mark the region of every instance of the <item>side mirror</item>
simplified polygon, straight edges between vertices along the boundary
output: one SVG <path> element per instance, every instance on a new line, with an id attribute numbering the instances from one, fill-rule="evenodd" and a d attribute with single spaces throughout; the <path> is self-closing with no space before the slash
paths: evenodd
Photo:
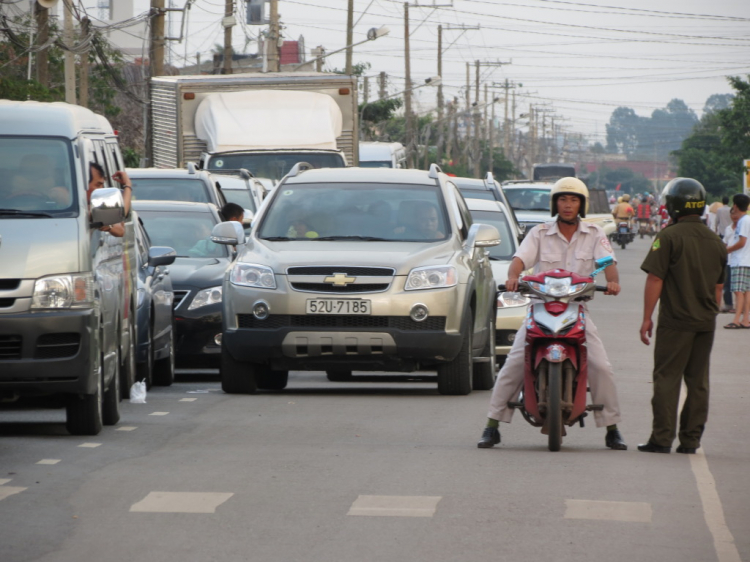
<path id="1" fill-rule="evenodd" d="M 498 231 L 494 226 L 483 224 L 477 224 L 472 226 L 472 230 L 476 225 L 477 228 L 473 243 L 474 247 L 490 247 L 499 245 L 501 241 L 500 235 Z"/>
<path id="2" fill-rule="evenodd" d="M 243 227 L 245 227 L 249 228 L 252 224 L 254 217 L 254 215 L 252 211 L 248 209 L 244 209 L 243 219 L 242 223 Z"/>
<path id="3" fill-rule="evenodd" d="M 176 251 L 170 247 L 152 246 L 154 247 L 149 248 L 148 257 L 148 267 L 155 267 L 165 265 L 170 265 L 174 263 L 176 257 Z"/>
<path id="4" fill-rule="evenodd" d="M 607 256 L 596 260 L 595 263 L 596 268 L 605 268 L 613 264 L 614 260 L 611 256 Z"/>
<path id="5" fill-rule="evenodd" d="M 118 224 L 124 221 L 125 217 L 124 212 L 124 204 L 120 188 L 111 188 L 103 188 L 97 189 L 92 192 L 90 201 L 91 215 L 91 228 L 97 228 Z"/>
<path id="6" fill-rule="evenodd" d="M 211 233 L 211 240 L 217 244 L 234 245 L 240 245 L 245 244 L 245 233 L 241 223 L 234 221 L 227 221 L 215 225 Z"/>

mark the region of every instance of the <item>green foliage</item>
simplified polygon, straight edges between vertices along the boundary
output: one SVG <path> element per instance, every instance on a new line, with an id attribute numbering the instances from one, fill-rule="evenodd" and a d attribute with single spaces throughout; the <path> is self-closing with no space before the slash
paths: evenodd
<path id="1" fill-rule="evenodd" d="M 358 108 L 359 112 L 362 116 L 362 121 L 367 121 L 374 124 L 386 121 L 392 118 L 395 111 L 402 107 L 404 101 L 400 98 L 387 99 L 370 102 L 366 105 L 361 103 Z"/>
<path id="2" fill-rule="evenodd" d="M 358 63 L 353 63 L 351 75 L 356 76 L 362 76 L 371 68 L 371 64 L 368 62 L 362 62 Z M 340 69 L 336 68 L 331 72 L 338 74 L 346 74 L 345 69 Z"/>
<path id="3" fill-rule="evenodd" d="M 126 167 L 132 168 L 136 168 L 140 166 L 140 161 L 141 155 L 132 148 L 128 147 L 122 148 L 122 154 L 124 162 Z"/>

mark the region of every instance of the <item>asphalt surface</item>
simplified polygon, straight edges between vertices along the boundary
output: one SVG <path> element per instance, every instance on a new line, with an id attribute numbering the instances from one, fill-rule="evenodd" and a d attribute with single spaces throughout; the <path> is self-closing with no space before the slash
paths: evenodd
<path id="1" fill-rule="evenodd" d="M 639 241 L 618 252 L 623 291 L 619 297 L 598 296 L 590 307 L 616 372 L 628 452 L 605 449 L 604 432 L 591 422 L 584 428 L 570 428 L 559 454 L 547 451 L 545 437 L 517 415 L 512 426 L 502 425 L 503 443 L 490 451 L 475 448 L 487 416 L 488 391 L 457 398 L 437 395 L 434 383 L 329 383 L 323 373 L 292 373 L 288 390 L 245 396 L 224 395 L 215 375 L 181 377 L 172 387 L 151 389 L 146 404 L 121 403 L 122 421 L 93 438 L 67 436 L 62 409 L 0 409 L 0 561 L 72 561 L 363 561 L 604 560 L 613 561 L 750 561 L 750 487 L 747 483 L 750 443 L 746 434 L 750 393 L 750 331 L 718 329 L 712 360 L 710 417 L 699 456 L 643 454 L 635 446 L 649 437 L 652 351 L 638 341 L 644 274 L 638 269 L 650 241 Z M 730 320 L 721 315 L 719 327 Z"/>

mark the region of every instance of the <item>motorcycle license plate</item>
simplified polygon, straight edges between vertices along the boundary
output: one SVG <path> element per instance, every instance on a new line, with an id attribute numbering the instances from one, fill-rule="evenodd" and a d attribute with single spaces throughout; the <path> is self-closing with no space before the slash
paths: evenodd
<path id="1" fill-rule="evenodd" d="M 306 314 L 347 315 L 371 315 L 371 301 L 362 299 L 308 299 L 306 302 Z"/>

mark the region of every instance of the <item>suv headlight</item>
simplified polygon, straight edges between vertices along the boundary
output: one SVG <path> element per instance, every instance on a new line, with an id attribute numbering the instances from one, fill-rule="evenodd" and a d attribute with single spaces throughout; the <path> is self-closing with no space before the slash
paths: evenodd
<path id="1" fill-rule="evenodd" d="M 51 276 L 38 279 L 35 283 L 30 309 L 52 309 L 83 308 L 92 306 L 94 299 L 94 290 L 93 275 L 89 273 L 82 273 L 78 274 L 71 274 Z"/>
<path id="2" fill-rule="evenodd" d="M 457 285 L 457 273 L 455 267 L 451 266 L 427 266 L 418 268 L 412 269 L 407 278 L 405 286 L 405 290 L 418 290 L 451 287 Z"/>
<path id="3" fill-rule="evenodd" d="M 236 263 L 233 267 L 230 273 L 230 281 L 236 285 L 269 289 L 275 289 L 276 285 L 274 273 L 272 269 L 266 266 L 254 264 L 242 263 Z"/>
<path id="4" fill-rule="evenodd" d="M 517 292 L 503 292 L 498 295 L 497 302 L 498 309 L 499 308 L 519 307 L 528 305 L 531 299 L 527 296 Z"/>
<path id="5" fill-rule="evenodd" d="M 220 286 L 200 290 L 193 299 L 188 308 L 188 310 L 193 310 L 205 306 L 222 302 L 222 287 Z"/>

